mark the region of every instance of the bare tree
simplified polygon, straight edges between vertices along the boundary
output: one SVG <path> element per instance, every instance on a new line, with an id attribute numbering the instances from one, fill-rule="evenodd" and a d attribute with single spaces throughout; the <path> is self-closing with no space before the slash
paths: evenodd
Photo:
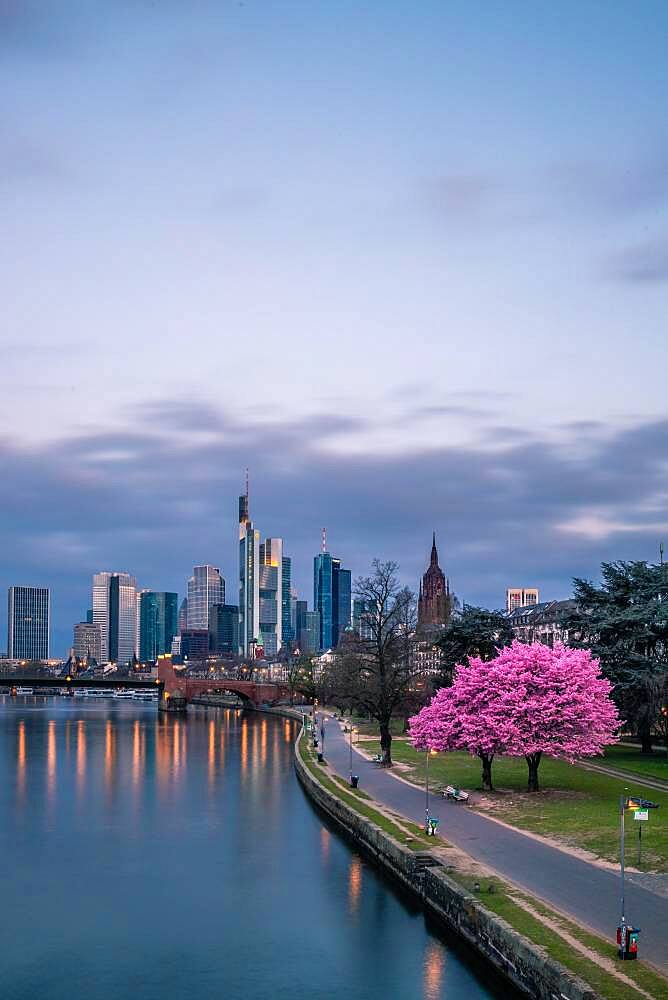
<path id="1" fill-rule="evenodd" d="M 286 666 L 286 679 L 290 694 L 290 705 L 294 705 L 294 696 L 297 691 L 311 701 L 315 695 L 315 689 L 313 665 L 311 657 L 303 654 L 298 657 L 291 657 Z"/>
<path id="2" fill-rule="evenodd" d="M 355 585 L 355 596 L 364 603 L 362 635 L 351 637 L 337 657 L 329 678 L 339 703 L 347 703 L 367 713 L 379 723 L 382 767 L 392 767 L 390 725 L 393 715 L 401 713 L 407 703 L 415 704 L 417 675 L 411 665 L 410 644 L 416 623 L 416 595 L 407 588 L 400 587 L 397 577 L 397 563 L 374 560 L 371 576 L 357 578 Z"/>

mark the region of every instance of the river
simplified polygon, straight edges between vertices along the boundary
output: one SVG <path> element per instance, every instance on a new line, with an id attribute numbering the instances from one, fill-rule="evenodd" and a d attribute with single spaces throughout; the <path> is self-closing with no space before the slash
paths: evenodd
<path id="1" fill-rule="evenodd" d="M 478 1000 L 512 995 L 509 988 L 497 988 L 469 952 L 439 934 L 420 912 L 322 819 L 307 800 L 294 775 L 291 752 L 297 729 L 292 721 L 229 709 L 190 708 L 186 719 L 158 714 L 154 705 L 122 701 L 0 696 L 1 993 L 4 1000 L 209 1000 L 302 1000 L 396 1000 Z"/>

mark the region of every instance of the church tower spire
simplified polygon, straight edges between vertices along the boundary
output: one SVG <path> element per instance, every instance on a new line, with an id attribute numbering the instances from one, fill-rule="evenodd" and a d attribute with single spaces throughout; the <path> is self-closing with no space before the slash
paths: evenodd
<path id="1" fill-rule="evenodd" d="M 452 603 L 449 591 L 449 585 L 438 563 L 438 555 L 434 530 L 432 537 L 430 563 L 420 582 L 418 606 L 418 626 L 442 626 L 447 624 L 450 618 L 452 609 Z"/>

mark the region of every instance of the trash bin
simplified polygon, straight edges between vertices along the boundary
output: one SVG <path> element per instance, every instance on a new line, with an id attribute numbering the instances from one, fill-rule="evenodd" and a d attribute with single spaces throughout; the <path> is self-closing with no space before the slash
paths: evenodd
<path id="1" fill-rule="evenodd" d="M 322 751 L 318 751 L 317 755 L 317 759 L 319 763 L 323 763 L 324 759 Z"/>
<path id="2" fill-rule="evenodd" d="M 638 954 L 638 937 L 640 930 L 630 925 L 623 924 L 618 926 L 617 933 L 618 957 L 623 960 L 637 960 Z"/>
<path id="3" fill-rule="evenodd" d="M 350 781 L 351 783 L 351 787 L 355 789 L 358 788 L 359 776 L 357 775 L 351 775 Z"/>

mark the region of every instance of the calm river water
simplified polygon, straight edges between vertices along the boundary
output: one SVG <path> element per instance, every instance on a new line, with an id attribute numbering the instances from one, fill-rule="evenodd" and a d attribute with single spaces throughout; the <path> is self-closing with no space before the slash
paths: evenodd
<path id="1" fill-rule="evenodd" d="M 298 785 L 292 767 L 293 722 L 223 709 L 190 709 L 187 718 L 159 716 L 154 706 L 122 701 L 0 696 L 0 862 L 2 866 L 0 979 L 2 1000 L 202 1000 L 338 998 L 349 1000 L 459 1000 L 509 996 L 509 990 L 495 990 L 468 954 L 442 938 L 409 903 L 318 816 Z"/>

